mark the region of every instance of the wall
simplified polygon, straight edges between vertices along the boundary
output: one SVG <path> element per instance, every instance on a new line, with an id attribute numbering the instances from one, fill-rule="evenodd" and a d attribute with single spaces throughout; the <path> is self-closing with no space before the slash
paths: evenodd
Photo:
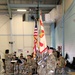
<path id="1" fill-rule="evenodd" d="M 57 21 L 60 21 L 61 18 L 63 13 L 63 3 L 59 4 L 61 5 L 57 5 L 55 15 L 56 13 L 55 17 L 56 16 Z M 64 7 L 64 13 L 66 13 L 71 5 L 73 1 L 74 0 L 62 0 L 64 1 L 64 5 L 65 9 Z"/>
<path id="2" fill-rule="evenodd" d="M 65 53 L 68 53 L 70 58 L 69 57 L 69 61 L 72 61 L 73 59 L 74 56 L 75 58 L 75 0 L 74 0 L 72 4 L 65 14 L 64 17 L 64 27 L 65 25 L 64 29 L 65 28 L 64 30 L 65 34 L 64 32 L 65 36 L 64 34 L 65 46 Z M 62 23 L 62 17 L 59 23 L 58 21 L 58 23 L 56 29 L 56 49 L 57 47 L 57 46 L 61 46 L 62 44 L 62 28 L 63 30 Z"/>
<path id="3" fill-rule="evenodd" d="M 65 2 L 65 13 L 67 11 L 71 4 L 72 4 L 73 0 L 64 0 Z"/>
<path id="4" fill-rule="evenodd" d="M 62 46 L 62 28 L 61 24 L 62 26 L 61 20 L 57 25 L 56 29 L 55 30 L 55 35 L 56 45 L 56 49 L 59 47 L 57 46 Z"/>
<path id="5" fill-rule="evenodd" d="M 13 41 L 13 45 L 14 51 L 17 51 L 17 55 L 18 57 L 21 52 L 22 49 L 22 54 L 23 52 L 25 57 L 27 54 L 31 54 L 33 51 L 33 39 L 34 41 L 33 37 L 34 29 L 34 24 L 35 26 L 34 22 L 26 22 L 28 21 L 23 22 L 22 19 L 22 14 L 14 14 L 12 20 L 12 27 Z M 4 15 L 0 14 L 0 54 L 2 55 L 2 59 L 4 56 L 3 56 L 6 49 L 9 49 L 11 54 L 11 45 L 9 43 L 10 39 L 11 41 L 10 34 L 11 34 L 10 29 L 10 21 L 7 14 L 2 14 Z M 46 23 L 44 23 L 45 25 L 44 26 L 46 35 L 47 43 L 49 46 L 50 44 L 50 25 Z M 26 52 L 30 51 L 29 52 L 29 53 Z"/>
<path id="6" fill-rule="evenodd" d="M 10 28 L 9 23 L 9 19 L 7 15 L 0 15 L 0 53 L 2 56 L 3 58 L 4 56 L 4 50 L 6 49 L 10 49 L 10 46 L 8 42 L 10 38 L 9 38 L 8 34 L 9 36 L 10 32 L 9 26 Z M 6 37 L 6 35 L 7 35 L 7 36 Z"/>

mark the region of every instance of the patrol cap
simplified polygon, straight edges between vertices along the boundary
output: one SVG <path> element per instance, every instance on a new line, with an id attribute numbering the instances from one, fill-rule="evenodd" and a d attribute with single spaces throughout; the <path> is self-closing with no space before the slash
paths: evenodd
<path id="1" fill-rule="evenodd" d="M 55 48 L 51 47 L 48 49 L 57 50 Z"/>

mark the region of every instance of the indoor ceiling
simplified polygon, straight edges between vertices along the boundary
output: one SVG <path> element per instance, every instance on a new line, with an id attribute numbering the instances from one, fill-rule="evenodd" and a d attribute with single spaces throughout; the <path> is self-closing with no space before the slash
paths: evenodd
<path id="1" fill-rule="evenodd" d="M 14 12 L 16 12 L 17 9 L 21 9 L 21 8 L 23 9 L 27 9 L 29 12 L 30 9 L 34 11 L 37 10 L 35 9 L 39 7 L 39 9 L 40 9 L 44 12 L 42 13 L 46 13 L 53 9 L 56 5 L 60 4 L 62 0 L 0 0 L 0 13 L 6 12 L 7 14 L 8 12 L 11 18 L 11 13 Z M 31 11 L 30 10 L 30 12 L 31 12 Z"/>

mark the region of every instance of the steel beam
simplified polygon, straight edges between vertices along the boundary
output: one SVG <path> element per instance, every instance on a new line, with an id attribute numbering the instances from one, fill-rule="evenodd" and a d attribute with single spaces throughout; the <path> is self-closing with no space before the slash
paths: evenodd
<path id="1" fill-rule="evenodd" d="M 12 14 L 11 9 L 9 5 L 9 0 L 7 0 L 7 5 L 9 14 L 9 18 L 12 18 Z"/>
<path id="2" fill-rule="evenodd" d="M 51 47 L 55 48 L 55 32 L 54 23 L 51 23 L 50 28 L 51 26 Z"/>
<path id="3" fill-rule="evenodd" d="M 62 28 L 63 26 L 62 33 L 63 36 L 62 37 L 62 54 L 64 58 L 65 56 L 65 31 L 64 18 L 64 8 L 65 0 L 63 0 L 63 11 L 62 24 Z"/>
<path id="4" fill-rule="evenodd" d="M 36 4 L 9 4 L 9 7 L 14 8 L 23 8 L 34 7 L 38 7 L 38 5 Z M 40 4 L 39 6 L 40 8 L 44 7 L 47 8 L 51 8 L 52 6 L 52 8 L 56 6 L 57 5 L 52 5 Z"/>
<path id="5" fill-rule="evenodd" d="M 33 36 L 33 34 L 12 34 L 12 36 Z M 11 36 L 11 34 L 0 34 L 0 36 Z M 46 34 L 48 36 L 51 34 Z"/>

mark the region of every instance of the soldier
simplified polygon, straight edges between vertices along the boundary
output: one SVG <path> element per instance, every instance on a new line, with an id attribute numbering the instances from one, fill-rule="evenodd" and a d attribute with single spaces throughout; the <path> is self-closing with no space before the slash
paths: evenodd
<path id="1" fill-rule="evenodd" d="M 46 75 L 47 71 L 46 63 L 47 62 L 43 61 L 42 60 L 41 65 L 39 65 L 37 72 L 38 70 L 39 75 Z"/>
<path id="2" fill-rule="evenodd" d="M 5 53 L 5 61 L 6 69 L 6 73 L 9 73 L 10 71 L 11 59 L 11 55 L 9 54 L 9 50 L 6 50 Z"/>
<path id="3" fill-rule="evenodd" d="M 27 55 L 27 60 L 24 61 L 24 65 L 23 74 L 26 75 L 32 75 L 32 62 L 31 55 Z"/>
<path id="4" fill-rule="evenodd" d="M 28 74 L 32 74 L 32 60 L 31 55 L 27 55 L 27 65 L 26 65 L 28 69 L 29 67 L 29 71 L 30 73 Z"/>
<path id="5" fill-rule="evenodd" d="M 30 67 L 32 64 L 32 62 L 31 55 L 27 55 L 27 63 Z"/>
<path id="6" fill-rule="evenodd" d="M 31 67 L 27 64 L 24 65 L 23 74 L 26 75 L 32 75 L 32 67 Z"/>
<path id="7" fill-rule="evenodd" d="M 21 52 L 20 57 L 23 57 L 23 53 L 22 54 Z"/>
<path id="8" fill-rule="evenodd" d="M 36 74 L 37 72 L 37 61 L 36 56 L 35 58 L 33 54 L 32 59 L 32 74 Z"/>
<path id="9" fill-rule="evenodd" d="M 39 74 L 40 75 L 54 75 L 55 70 L 56 66 L 56 59 L 54 55 L 52 50 L 50 48 L 44 56 L 46 57 L 42 58 L 44 59 L 39 62 L 41 62 L 39 68 L 38 72 Z"/>
<path id="10" fill-rule="evenodd" d="M 54 57 L 55 55 L 56 61 L 57 59 L 57 51 L 54 50 L 53 53 Z"/>
<path id="11" fill-rule="evenodd" d="M 57 63 L 57 68 L 56 73 L 63 73 L 64 71 L 65 64 L 65 60 L 64 57 L 62 57 L 61 53 Z"/>
<path id="12" fill-rule="evenodd" d="M 56 59 L 54 55 L 52 54 L 54 53 L 50 54 L 47 60 L 47 75 L 54 75 L 56 67 Z"/>

